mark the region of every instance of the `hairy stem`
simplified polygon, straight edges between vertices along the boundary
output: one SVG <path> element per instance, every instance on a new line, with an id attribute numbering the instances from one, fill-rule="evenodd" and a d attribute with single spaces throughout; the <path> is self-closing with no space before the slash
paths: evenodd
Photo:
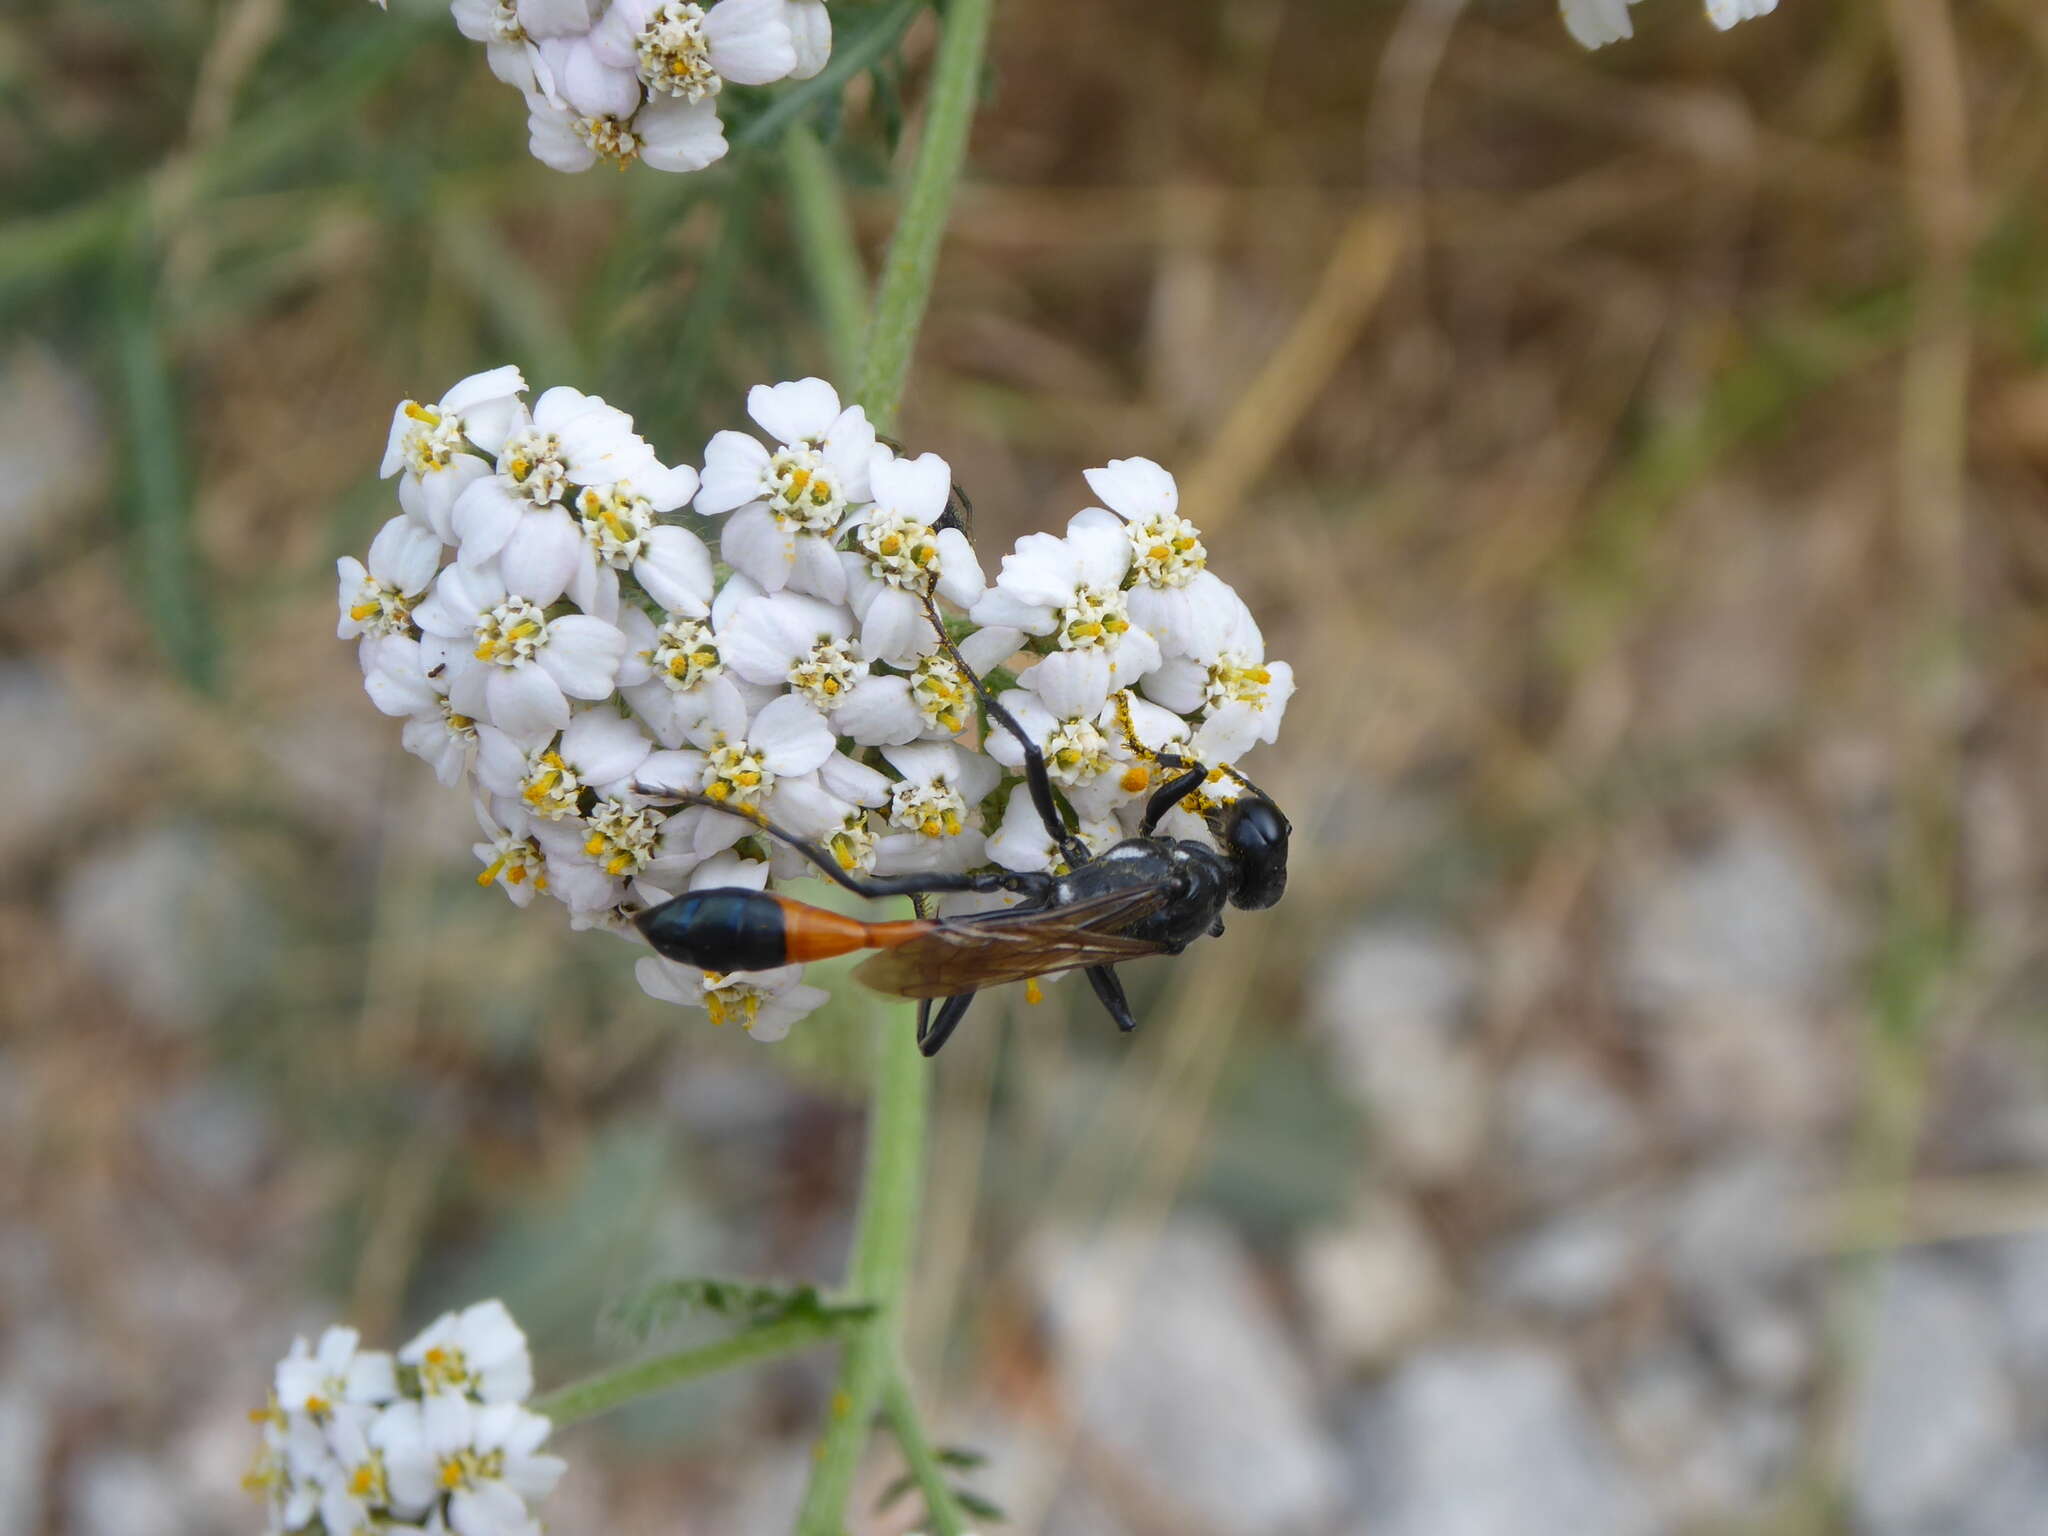
<path id="1" fill-rule="evenodd" d="M 914 1007 L 878 1005 L 866 1168 L 848 1276 L 848 1289 L 876 1309 L 846 1340 L 833 1407 L 798 1521 L 799 1536 L 839 1536 L 853 1480 L 887 1386 L 896 1374 L 901 1310 L 913 1256 L 917 1213 L 922 1199 L 929 1068 L 914 1042 Z M 921 143 L 876 293 L 856 398 L 880 432 L 893 429 L 972 123 L 993 0 L 950 0 Z"/>
<path id="2" fill-rule="evenodd" d="M 866 357 L 856 393 L 871 420 L 885 433 L 894 426 L 908 369 L 930 292 L 952 200 L 965 154 L 977 96 L 993 0 L 951 0 L 937 57 L 922 141 L 880 280 L 869 326 Z"/>
<path id="3" fill-rule="evenodd" d="M 970 1524 L 957 1502 L 944 1468 L 924 1432 L 908 1383 L 899 1371 L 892 1374 L 885 1388 L 884 1413 L 924 1500 L 932 1536 L 967 1536 Z"/>
<path id="4" fill-rule="evenodd" d="M 531 1407 L 559 1425 L 597 1416 L 629 1402 L 707 1375 L 794 1351 L 847 1334 L 868 1321 L 866 1314 L 843 1312 L 794 1317 L 748 1329 L 717 1342 L 675 1352 L 603 1372 L 561 1388 L 535 1401 Z"/>

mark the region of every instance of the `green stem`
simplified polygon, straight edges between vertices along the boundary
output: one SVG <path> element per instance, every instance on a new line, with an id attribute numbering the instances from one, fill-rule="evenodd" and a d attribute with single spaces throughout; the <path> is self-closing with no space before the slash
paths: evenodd
<path id="1" fill-rule="evenodd" d="M 954 191 L 964 159 L 978 92 L 993 0 L 954 0 L 947 6 L 921 144 L 877 291 L 857 393 L 871 421 L 884 433 L 894 428 L 908 366 L 929 297 Z"/>
<path id="2" fill-rule="evenodd" d="M 884 1413 L 925 1502 L 929 1525 L 935 1536 L 966 1536 L 971 1527 L 955 1496 L 945 1470 L 926 1437 L 908 1384 L 900 1371 L 891 1375 L 885 1390 Z"/>
<path id="3" fill-rule="evenodd" d="M 827 1426 L 798 1521 L 799 1536 L 839 1536 L 852 1483 L 888 1383 L 896 1375 L 900 1315 L 914 1251 L 915 1226 L 922 1195 L 929 1067 L 914 1044 L 914 1007 L 877 1005 L 874 1071 L 863 1191 L 849 1266 L 849 1291 L 875 1306 L 871 1317 L 848 1336 Z M 923 136 L 877 291 L 855 398 L 878 430 L 886 433 L 894 427 L 971 125 L 994 0 L 952 0 L 947 7 Z"/>
<path id="4" fill-rule="evenodd" d="M 849 1270 L 848 1291 L 873 1303 L 876 1311 L 847 1337 L 830 1414 L 798 1523 L 799 1536 L 838 1536 L 847 1499 L 882 1394 L 895 1369 L 900 1311 L 913 1256 L 916 1219 L 921 1201 L 929 1067 L 914 1043 L 914 1007 L 876 1004 L 874 1073 L 863 1191 Z"/>
<path id="5" fill-rule="evenodd" d="M 594 1417 L 639 1398 L 748 1363 L 796 1351 L 851 1332 L 867 1320 L 865 1314 L 846 1312 L 801 1316 L 747 1329 L 723 1340 L 629 1364 L 562 1387 L 531 1403 L 532 1408 L 560 1425 Z"/>
<path id="6" fill-rule="evenodd" d="M 830 154 L 807 124 L 798 123 L 785 132 L 782 143 L 793 231 L 825 326 L 834 374 L 843 380 L 851 377 L 858 363 L 865 321 L 867 282 L 846 203 Z"/>

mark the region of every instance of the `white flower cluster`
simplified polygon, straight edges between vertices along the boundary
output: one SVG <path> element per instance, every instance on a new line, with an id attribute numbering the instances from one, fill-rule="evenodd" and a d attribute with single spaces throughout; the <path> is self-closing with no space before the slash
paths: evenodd
<path id="1" fill-rule="evenodd" d="M 1629 38 L 1633 35 L 1629 8 L 1640 0 L 1560 0 L 1561 13 L 1567 30 L 1580 45 L 1588 49 L 1596 49 L 1609 43 Z M 1719 30 L 1728 30 L 1741 21 L 1767 15 L 1776 9 L 1777 0 L 1703 0 L 1709 21 Z"/>
<path id="2" fill-rule="evenodd" d="M 685 891 L 817 876 L 810 863 L 748 819 L 762 816 L 821 847 L 850 874 L 1054 869 L 1059 856 L 1015 774 L 1024 754 L 1001 728 L 984 732 L 971 678 L 1017 662 L 1006 706 L 1039 747 L 1088 847 L 1098 851 L 1130 833 L 1165 774 L 1161 753 L 1219 768 L 1275 736 L 1294 684 L 1289 666 L 1269 660 L 1249 608 L 1213 573 L 1168 472 L 1144 458 L 1115 461 L 1086 475 L 1102 505 L 1078 512 L 1062 534 L 1024 537 L 990 584 L 965 533 L 946 522 L 953 474 L 937 455 L 899 456 L 819 378 L 753 388 L 747 410 L 763 435 L 721 430 L 706 447 L 703 471 L 662 464 L 622 410 L 562 386 L 524 403 L 524 379 L 510 366 L 463 380 L 433 405 L 403 401 L 394 416 L 382 473 L 398 476 L 402 513 L 380 529 L 364 561 L 340 560 L 340 636 L 358 639 L 367 692 L 447 785 L 469 784 L 482 832 L 479 879 L 526 907 L 541 893 L 566 905 L 572 922 L 641 942 L 630 915 Z M 708 974 L 649 955 L 636 969 L 645 990 L 775 1040 L 826 998 L 793 967 L 752 973 Z M 660 518 L 689 504 L 718 528 L 718 556 L 691 530 Z M 1201 818 L 1176 809 L 1172 834 L 1206 839 Z M 948 604 L 957 662 L 931 621 Z"/>
<path id="3" fill-rule="evenodd" d="M 330 1326 L 313 1347 L 300 1337 L 277 1367 L 268 1406 L 252 1415 L 262 1426 L 262 1444 L 245 1484 L 266 1499 L 271 1533 L 309 1532 L 324 1536 L 403 1536 L 536 1536 L 541 1528 L 530 1507 L 552 1490 L 566 1464 L 538 1451 L 551 1429 L 550 1420 L 521 1406 L 532 1390 L 532 1369 L 525 1338 L 501 1302 L 493 1300 L 442 1317 L 396 1354 L 361 1350 L 356 1330 Z"/>
<path id="4" fill-rule="evenodd" d="M 530 146 L 535 157 L 560 172 L 583 172 L 602 160 L 622 165 L 637 159 L 660 171 L 701 170 L 727 150 L 716 102 L 724 84 L 757 85 L 817 75 L 831 55 L 831 23 L 824 0 L 453 0 L 451 10 L 462 35 L 485 44 L 492 73 L 522 91 L 528 105 Z"/>

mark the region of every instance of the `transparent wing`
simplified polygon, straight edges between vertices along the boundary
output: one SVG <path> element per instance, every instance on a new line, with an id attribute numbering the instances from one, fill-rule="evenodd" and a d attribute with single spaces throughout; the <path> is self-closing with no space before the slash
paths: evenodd
<path id="1" fill-rule="evenodd" d="M 938 998 L 971 992 L 1064 969 L 1124 961 L 1162 953 L 1165 947 L 1156 941 L 1132 938 L 1119 931 L 1164 907 L 1166 893 L 1157 886 L 1120 891 L 1055 908 L 999 911 L 956 920 L 941 920 L 926 933 L 875 955 L 854 970 L 855 977 L 873 989 L 913 998 Z"/>

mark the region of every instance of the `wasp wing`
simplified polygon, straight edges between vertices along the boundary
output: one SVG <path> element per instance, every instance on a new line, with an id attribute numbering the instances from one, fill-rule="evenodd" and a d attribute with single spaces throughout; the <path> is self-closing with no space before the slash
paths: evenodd
<path id="1" fill-rule="evenodd" d="M 999 911 L 940 922 L 926 933 L 876 954 L 854 970 L 855 978 L 876 990 L 912 998 L 943 998 L 1066 969 L 1129 960 L 1165 952 L 1162 943 L 1133 938 L 1117 931 L 1163 908 L 1166 898 L 1162 888 L 1155 886 L 1124 890 L 1057 907 Z"/>

